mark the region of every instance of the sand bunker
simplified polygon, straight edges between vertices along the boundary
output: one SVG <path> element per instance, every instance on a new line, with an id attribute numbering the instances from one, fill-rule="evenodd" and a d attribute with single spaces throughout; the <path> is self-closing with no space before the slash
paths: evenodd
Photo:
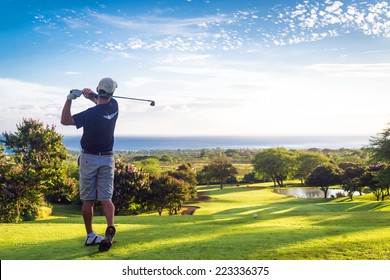
<path id="1" fill-rule="evenodd" d="M 201 207 L 195 206 L 186 205 L 182 206 L 184 210 L 180 213 L 183 215 L 193 215 L 196 210 L 200 208 Z M 210 200 L 210 198 L 209 196 L 205 196 L 201 195 L 203 193 L 198 193 L 198 197 L 197 198 L 193 198 L 188 201 L 191 202 L 206 202 Z"/>

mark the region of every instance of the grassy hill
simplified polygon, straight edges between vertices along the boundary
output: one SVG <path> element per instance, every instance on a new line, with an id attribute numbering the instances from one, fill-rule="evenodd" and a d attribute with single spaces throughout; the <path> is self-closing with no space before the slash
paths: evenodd
<path id="1" fill-rule="evenodd" d="M 62 259 L 126 259 L 167 260 L 236 259 L 247 260 L 254 259 L 277 260 L 366 260 L 377 259 L 386 260 L 390 258 L 390 201 L 375 202 L 371 194 L 356 198 L 351 202 L 344 198 L 332 199 L 299 199 L 279 195 L 263 185 L 233 186 L 220 190 L 218 186 L 199 187 L 199 200 L 190 202 L 186 205 L 199 207 L 193 215 L 158 216 L 156 212 L 137 216 L 116 216 L 117 234 L 113 248 L 107 253 L 99 253 L 97 247 L 84 247 L 85 232 L 79 207 L 73 206 L 55 205 L 52 216 L 38 221 L 26 222 L 19 224 L 0 224 L 0 251 L 1 259 L 47 259 L 51 260 Z M 102 234 L 105 229 L 105 218 L 97 215 L 94 219 L 96 233 Z M 254 219 L 253 214 L 259 215 Z"/>

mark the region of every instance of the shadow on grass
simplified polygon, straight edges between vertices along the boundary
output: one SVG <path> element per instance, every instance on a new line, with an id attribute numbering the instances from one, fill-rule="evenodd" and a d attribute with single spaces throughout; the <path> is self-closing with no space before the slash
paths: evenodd
<path id="1" fill-rule="evenodd" d="M 151 217 L 117 217 L 117 233 L 113 247 L 109 252 L 99 253 L 97 247 L 85 247 L 83 237 L 63 239 L 56 241 L 37 240 L 28 244 L 18 244 L 10 248 L 0 247 L 2 259 L 28 259 L 90 259 L 177 260 L 240 259 L 244 260 L 255 259 L 369 259 L 388 259 L 390 255 L 386 244 L 390 243 L 390 214 L 386 212 L 366 213 L 352 212 L 333 215 L 329 213 L 316 214 L 282 213 L 278 214 L 273 211 L 264 212 L 256 219 L 247 215 L 175 216 Z M 345 238 L 363 232 L 365 246 L 360 246 L 361 241 L 355 241 L 351 238 Z M 368 234 L 379 230 L 383 231 L 378 235 L 372 235 Z M 383 251 L 372 255 L 368 253 L 378 251 Z M 262 206 L 252 210 L 260 211 Z M 100 221 L 102 228 L 105 221 Z M 303 250 L 303 253 L 296 250 Z"/>
<path id="2" fill-rule="evenodd" d="M 260 201 L 258 206 L 239 207 L 226 209 L 216 213 L 217 214 L 241 214 L 249 211 L 253 213 L 257 211 L 261 213 L 273 214 L 274 213 L 284 213 L 291 212 L 299 214 L 300 213 L 309 213 L 318 212 L 322 213 L 343 212 L 374 212 L 384 210 L 390 210 L 390 202 L 362 201 L 345 201 L 329 199 L 319 199 L 283 197 L 278 200 L 271 203 Z"/>
<path id="3" fill-rule="evenodd" d="M 4 239 L 0 247 L 1 259 L 55 260 L 84 259 L 105 259 L 122 260 L 126 259 L 143 260 L 178 260 L 239 259 L 243 260 L 258 259 L 390 259 L 390 211 L 378 212 L 389 206 L 389 202 L 344 202 L 326 199 L 299 199 L 283 197 L 269 202 L 263 200 L 256 205 L 237 207 L 223 210 L 213 215 L 175 216 L 116 216 L 117 233 L 113 247 L 109 252 L 99 253 L 97 247 L 84 247 L 84 227 L 79 209 L 55 209 L 54 214 L 64 215 L 45 220 L 22 224 L 28 228 L 29 223 L 42 225 L 42 238 L 27 243 L 22 240 L 7 244 L 8 239 L 13 239 L 12 231 L 26 229 L 17 225 L 9 226 L 7 235 L 2 234 Z M 80 237 L 67 238 L 61 230 L 63 224 L 80 224 Z M 102 230 L 105 226 L 105 217 L 94 217 L 94 224 Z M 249 188 L 225 189 L 220 192 L 254 191 Z M 53 236 L 58 235 L 58 240 L 46 240 L 44 235 L 50 231 Z M 254 219 L 251 213 L 258 213 L 258 218 Z M 1 225 L 3 229 L 7 229 L 7 225 Z M 355 241 L 356 236 L 361 239 Z"/>
<path id="4" fill-rule="evenodd" d="M 91 247 L 84 246 L 84 237 L 63 239 L 56 241 L 49 241 L 44 238 L 33 242 L 29 242 L 14 244 L 12 248 L 0 247 L 1 260 L 65 260 L 88 259 L 95 259 L 99 253 L 97 246 L 89 246 Z M 58 232 L 59 236 L 62 233 Z"/>
<path id="5" fill-rule="evenodd" d="M 225 185 L 222 190 L 218 187 L 220 186 L 211 186 L 206 188 L 206 187 L 199 189 L 199 193 L 203 195 L 211 196 L 214 195 L 221 195 L 233 193 L 247 192 L 250 191 L 256 191 L 264 189 L 267 189 L 267 187 L 258 186 L 244 185 L 238 185 L 240 186 L 234 185 Z"/>

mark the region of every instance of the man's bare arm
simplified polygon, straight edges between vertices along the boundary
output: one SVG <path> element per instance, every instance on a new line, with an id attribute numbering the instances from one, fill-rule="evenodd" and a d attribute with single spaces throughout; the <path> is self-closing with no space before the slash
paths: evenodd
<path id="1" fill-rule="evenodd" d="M 98 95 L 92 91 L 92 90 L 88 88 L 84 88 L 82 91 L 83 94 L 85 98 L 90 100 L 94 103 L 97 104 L 98 102 Z"/>
<path id="2" fill-rule="evenodd" d="M 71 114 L 71 108 L 72 100 L 67 99 L 65 103 L 62 111 L 61 120 L 61 124 L 64 125 L 75 125 L 74 119 L 73 118 Z"/>

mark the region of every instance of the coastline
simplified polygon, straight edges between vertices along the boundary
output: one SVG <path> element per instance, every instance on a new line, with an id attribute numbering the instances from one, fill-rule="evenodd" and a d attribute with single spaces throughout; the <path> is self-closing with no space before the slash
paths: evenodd
<path id="1" fill-rule="evenodd" d="M 276 147 L 283 147 L 287 149 L 309 149 L 313 148 L 326 149 L 338 149 L 342 148 L 357 149 L 368 146 L 369 142 L 369 136 L 329 136 L 331 135 L 323 136 L 137 136 L 139 135 L 132 136 L 120 135 L 115 137 L 114 151 L 130 151 L 153 150 L 182 150 L 219 149 L 262 149 Z M 81 149 L 79 142 L 81 136 L 77 135 L 64 135 L 63 142 L 67 149 L 77 151 Z"/>

